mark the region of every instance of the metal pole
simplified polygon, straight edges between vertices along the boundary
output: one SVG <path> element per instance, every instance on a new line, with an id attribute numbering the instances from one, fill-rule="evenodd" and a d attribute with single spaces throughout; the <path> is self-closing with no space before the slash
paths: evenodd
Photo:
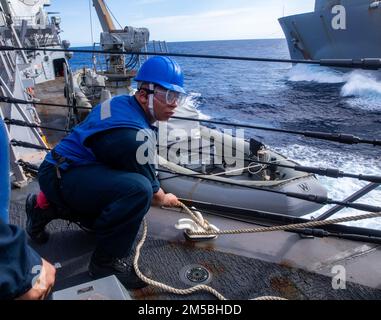
<path id="1" fill-rule="evenodd" d="M 97 13 L 100 22 L 103 30 L 103 32 L 110 32 L 114 30 L 116 30 L 116 28 L 111 17 L 109 12 L 103 0 L 93 0 L 93 4 Z"/>
<path id="2" fill-rule="evenodd" d="M 9 164 L 9 146 L 8 137 L 6 131 L 5 125 L 2 118 L 0 116 L 0 220 L 4 223 L 9 224 L 9 206 L 10 192 L 9 171 L 10 171 Z"/>
<path id="3" fill-rule="evenodd" d="M 380 184 L 374 183 L 370 183 L 363 188 L 344 200 L 344 202 L 349 202 L 353 203 L 367 194 L 380 186 Z M 314 219 L 318 221 L 325 220 L 330 217 L 337 213 L 343 209 L 345 208 L 345 207 L 338 205 L 337 205 L 321 215 Z"/>

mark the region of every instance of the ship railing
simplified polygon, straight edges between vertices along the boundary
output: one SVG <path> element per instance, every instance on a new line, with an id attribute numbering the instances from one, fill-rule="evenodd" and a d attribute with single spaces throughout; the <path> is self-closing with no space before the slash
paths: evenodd
<path id="1" fill-rule="evenodd" d="M 98 52 L 92 54 L 92 66 L 94 71 L 106 73 L 112 71 L 111 59 L 103 54 Z M 131 70 L 133 70 L 138 66 L 139 68 L 139 57 L 133 53 L 129 58 L 125 58 L 125 54 L 121 53 L 120 56 L 122 57 L 121 62 L 119 68 L 119 73 L 126 73 Z M 93 43 L 93 50 L 102 44 L 99 43 Z M 111 54 L 114 56 L 119 54 Z"/>
<path id="2" fill-rule="evenodd" d="M 31 27 L 42 27 L 42 26 L 39 22 L 38 24 L 39 18 L 36 16 L 16 16 L 18 17 L 13 17 L 13 23 L 15 27 L 19 27 L 22 26 L 24 20 L 25 22 L 26 20 L 27 25 Z M 53 26 L 53 23 L 49 21 L 46 21 L 43 25 L 45 28 Z"/>
<path id="3" fill-rule="evenodd" d="M 377 183 L 369 183 L 364 187 L 354 193 L 344 200 L 344 202 L 353 203 L 358 200 L 369 194 L 371 192 L 376 189 L 381 185 Z M 345 207 L 343 206 L 337 205 L 315 218 L 313 219 L 315 220 L 319 220 L 319 221 L 328 219 L 330 217 L 345 209 Z"/>
<path id="4" fill-rule="evenodd" d="M 0 77 L 5 83 L 8 87 L 12 87 L 13 82 L 14 80 L 13 75 L 15 71 L 15 64 L 16 56 L 14 51 L 12 54 L 7 54 L 6 52 L 0 51 Z M 4 45 L 5 41 L 2 40 L 0 35 L 0 45 Z"/>
<path id="5" fill-rule="evenodd" d="M 37 25 L 36 22 L 36 16 L 16 16 L 18 17 L 14 17 L 13 20 L 14 25 L 17 26 L 17 27 L 22 25 L 23 21 L 26 21 L 29 26 Z"/>
<path id="6" fill-rule="evenodd" d="M 147 59 L 148 61 L 148 55 L 147 53 L 150 51 L 157 53 L 169 53 L 167 42 L 165 41 L 151 40 L 153 41 L 146 41 L 142 51 L 146 54 L 139 55 L 139 68 Z"/>
<path id="7" fill-rule="evenodd" d="M 137 58 L 135 54 L 131 55 L 130 59 L 126 58 L 125 62 L 125 66 L 126 70 L 131 70 L 136 68 L 140 68 L 141 64 L 148 59 L 149 55 L 144 53 L 154 50 L 155 53 L 165 53 L 165 54 L 169 53 L 168 45 L 167 45 L 166 41 L 147 41 L 142 49 L 142 53 Z M 109 59 L 107 59 L 105 55 L 97 50 L 101 45 L 101 43 L 95 42 L 93 44 L 92 63 L 93 71 L 103 72 L 107 72 L 111 67 Z"/>
<path id="8" fill-rule="evenodd" d="M 17 59 L 22 57 L 26 52 L 23 49 L 11 52 L 0 51 L 0 94 L 5 97 L 12 98 L 20 98 L 27 101 L 30 97 L 22 77 L 17 77 L 20 72 L 17 65 Z M 14 184 L 21 187 L 27 185 L 28 181 L 27 175 L 23 168 L 17 162 L 17 160 L 42 157 L 40 150 L 33 153 L 25 149 L 14 146 L 10 143 L 11 167 L 11 173 L 14 180 Z M 33 105 L 28 101 L 27 108 L 16 103 L 4 104 L 0 104 L 0 118 L 3 118 L 12 116 L 25 121 L 29 124 L 36 123 L 41 123 Z M 24 135 L 26 142 L 42 147 L 46 147 L 42 131 L 37 128 L 18 129 L 14 130 L 7 128 L 8 137 L 10 141 L 14 139 L 14 137 Z M 13 29 L 12 37 L 5 39 L 0 36 L 0 46 L 16 45 L 21 43 L 17 33 L 15 29 Z"/>
<path id="9" fill-rule="evenodd" d="M 39 47 L 51 47 L 55 46 L 60 45 L 60 40 L 57 36 L 49 34 L 34 34 L 33 36 L 28 38 L 29 42 L 30 43 L 34 43 L 34 46 Z"/>
<path id="10" fill-rule="evenodd" d="M 92 55 L 92 62 L 93 70 L 97 72 L 106 72 L 108 69 L 108 65 L 107 60 L 105 57 L 105 55 L 94 53 Z M 94 42 L 96 43 L 93 43 L 93 49 L 94 51 L 101 46 L 101 45 L 102 44 Z"/>
<path id="11" fill-rule="evenodd" d="M 158 53 L 168 53 L 168 47 L 166 41 L 161 41 L 153 40 L 152 42 L 151 40 L 152 49 L 153 47 L 153 52 Z"/>
<path id="12" fill-rule="evenodd" d="M 60 37 L 54 25 L 50 25 L 45 28 L 41 29 L 31 29 L 24 25 L 20 27 L 22 28 L 17 28 L 16 31 L 21 41 L 24 45 L 27 44 L 30 46 L 46 47 L 51 46 L 55 46 L 60 45 L 61 41 Z M 11 29 L 5 32 L 5 36 L 11 37 L 12 35 Z"/>

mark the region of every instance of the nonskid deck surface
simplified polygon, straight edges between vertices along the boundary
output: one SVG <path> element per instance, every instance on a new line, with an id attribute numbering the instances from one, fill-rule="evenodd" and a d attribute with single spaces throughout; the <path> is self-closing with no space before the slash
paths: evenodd
<path id="1" fill-rule="evenodd" d="M 381 290 L 353 283 L 347 283 L 346 290 L 333 290 L 332 285 L 332 277 L 309 272 L 296 268 L 285 262 L 277 263 L 277 257 L 266 257 L 255 252 L 251 253 L 243 245 L 240 252 L 239 238 L 228 239 L 220 237 L 218 240 L 201 244 L 185 241 L 181 233 L 173 228 L 172 220 L 184 217 L 181 213 L 177 218 L 176 213 L 165 210 L 153 209 L 148 216 L 149 226 L 149 237 L 143 249 L 140 264 L 142 271 L 148 274 L 154 279 L 177 288 L 188 288 L 184 275 L 186 271 L 194 266 L 202 266 L 210 272 L 211 278 L 209 285 L 216 289 L 227 298 L 244 300 L 266 295 L 279 296 L 289 299 L 381 299 Z M 68 225 L 66 221 L 57 220 L 48 225 L 52 235 L 48 243 L 44 245 L 31 244 L 40 254 L 51 262 L 61 266 L 58 270 L 55 291 L 81 284 L 92 280 L 87 273 L 87 268 L 92 251 L 95 245 L 95 237 L 81 230 L 75 225 Z M 133 299 L 215 299 L 215 297 L 205 292 L 197 293 L 187 296 L 182 296 L 166 293 L 149 285 L 146 289 L 131 291 Z M 27 193 L 37 189 L 37 185 L 34 181 L 26 189 L 13 191 L 10 210 L 11 222 L 24 227 L 25 223 L 24 203 Z M 253 248 L 259 246 L 258 242 L 264 239 L 253 237 Z M 275 247 L 266 249 L 277 251 Z M 265 240 L 263 246 L 268 246 Z M 165 229 L 160 224 L 166 225 Z M 166 228 L 173 231 L 167 232 Z M 230 242 L 231 246 L 226 245 Z"/>

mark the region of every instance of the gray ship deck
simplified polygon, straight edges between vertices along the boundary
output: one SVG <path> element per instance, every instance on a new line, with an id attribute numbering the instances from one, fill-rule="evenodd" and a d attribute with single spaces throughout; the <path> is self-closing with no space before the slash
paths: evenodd
<path id="1" fill-rule="evenodd" d="M 244 300 L 266 295 L 279 296 L 289 299 L 331 299 L 335 300 L 370 299 L 381 299 L 381 270 L 378 265 L 381 260 L 381 251 L 379 245 L 330 238 L 318 239 L 303 239 L 297 234 L 285 232 L 268 233 L 252 235 L 248 234 L 237 236 L 221 236 L 213 241 L 198 243 L 186 241 L 181 232 L 174 228 L 175 223 L 186 215 L 175 210 L 152 208 L 148 214 L 149 236 L 143 250 L 140 262 L 141 269 L 151 274 L 152 278 L 178 288 L 190 287 L 181 280 L 180 271 L 188 266 L 201 265 L 210 271 L 213 280 L 208 284 L 230 299 Z M 58 263 L 62 266 L 57 272 L 55 291 L 90 281 L 87 271 L 88 262 L 95 243 L 94 237 L 75 226 L 57 219 L 48 225 L 52 235 L 48 243 L 44 245 L 31 244 L 40 254 L 52 263 Z M 35 180 L 25 188 L 12 190 L 10 213 L 11 222 L 20 226 L 25 227 L 25 212 L 24 205 L 27 194 L 39 190 Z M 187 296 L 175 296 L 150 286 L 144 289 L 131 292 L 133 299 L 161 300 L 172 299 L 216 299 L 211 294 L 202 292 Z M 41 85 L 36 88 L 37 97 L 44 102 L 64 103 L 62 78 L 55 81 Z M 67 110 L 55 108 L 39 107 L 38 111 L 44 124 L 60 128 L 64 126 Z M 205 215 L 207 219 L 221 229 L 225 229 L 254 227 L 253 224 L 216 216 Z M 346 290 L 333 290 L 332 285 L 332 266 L 341 265 L 345 267 L 348 281 Z M 49 142 L 53 145 L 63 136 L 46 131 Z"/>
<path id="2" fill-rule="evenodd" d="M 175 229 L 174 224 L 186 214 L 171 210 L 152 208 L 148 215 L 149 237 L 143 249 L 140 264 L 142 270 L 149 273 L 152 278 L 178 288 L 186 288 L 190 286 L 182 281 L 181 271 L 188 266 L 200 265 L 209 270 L 212 276 L 211 286 L 230 299 L 246 300 L 266 295 L 279 296 L 289 299 L 303 300 L 315 299 L 324 300 L 381 299 L 381 271 L 379 267 L 381 253 L 380 246 L 337 239 L 302 239 L 296 234 L 281 232 L 266 234 L 231 236 L 222 236 L 213 241 L 198 243 L 186 241 L 181 232 Z M 91 253 L 95 245 L 94 236 L 83 231 L 76 226 L 60 220 L 55 220 L 49 226 L 52 236 L 48 243 L 44 245 L 31 244 L 41 255 L 53 263 L 58 263 L 63 267 L 58 270 L 55 291 L 81 284 L 92 280 L 87 273 L 87 267 Z M 216 299 L 211 294 L 203 292 L 184 297 L 170 294 L 150 286 L 144 289 L 131 291 L 133 299 L 159 300 L 174 299 Z M 13 191 L 10 211 L 12 223 L 25 226 L 24 200 L 28 192 L 37 190 L 38 185 L 34 182 L 25 189 Z M 333 290 L 331 268 L 336 265 L 346 266 L 348 280 L 356 283 L 348 282 L 346 290 Z M 205 215 L 208 220 L 223 229 L 252 227 L 254 225 L 229 219 Z"/>

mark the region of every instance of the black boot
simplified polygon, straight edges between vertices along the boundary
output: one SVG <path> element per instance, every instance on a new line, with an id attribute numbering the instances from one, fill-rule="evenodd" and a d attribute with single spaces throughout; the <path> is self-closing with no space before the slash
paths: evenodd
<path id="1" fill-rule="evenodd" d="M 36 208 L 37 199 L 37 195 L 33 194 L 29 194 L 26 200 L 26 213 L 27 217 L 26 226 L 26 230 L 31 239 L 37 243 L 42 244 L 47 242 L 49 238 L 49 233 L 45 229 L 47 224 L 54 219 L 54 215 L 53 208 L 44 209 Z"/>
<path id="2" fill-rule="evenodd" d="M 132 265 L 127 258 L 120 258 L 112 257 L 100 254 L 95 251 L 92 256 L 89 266 L 89 274 L 91 277 L 96 279 L 106 277 L 111 275 L 115 275 L 118 279 L 125 287 L 127 289 L 137 289 L 146 287 L 148 285 L 139 278 L 136 273 Z"/>
<path id="3" fill-rule="evenodd" d="M 37 243 L 42 244 L 47 242 L 49 238 L 49 234 L 44 227 L 53 220 L 58 219 L 65 220 L 76 224 L 83 230 L 90 233 L 96 232 L 92 229 L 93 222 L 94 224 L 94 219 L 88 219 L 84 221 L 81 220 L 78 215 L 72 212 L 68 208 L 59 207 L 51 205 L 46 209 L 36 208 L 37 199 L 37 195 L 33 194 L 29 194 L 26 200 L 26 213 L 27 215 L 26 230 L 31 239 Z"/>

